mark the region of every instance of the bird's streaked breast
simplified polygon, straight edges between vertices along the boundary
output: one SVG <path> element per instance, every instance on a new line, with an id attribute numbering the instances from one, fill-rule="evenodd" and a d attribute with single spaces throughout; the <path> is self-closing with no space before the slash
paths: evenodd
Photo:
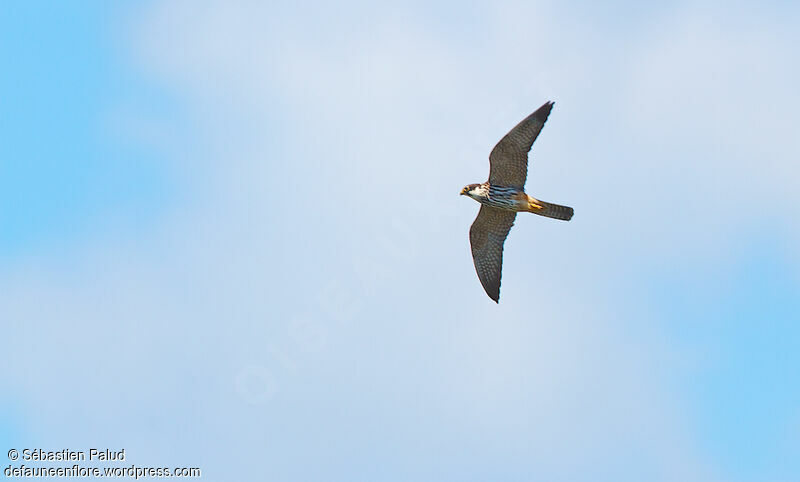
<path id="1" fill-rule="evenodd" d="M 527 201 L 527 196 L 516 188 L 489 185 L 488 196 L 480 201 L 484 204 L 501 209 L 515 211 L 521 210 L 522 206 L 521 201 Z"/>

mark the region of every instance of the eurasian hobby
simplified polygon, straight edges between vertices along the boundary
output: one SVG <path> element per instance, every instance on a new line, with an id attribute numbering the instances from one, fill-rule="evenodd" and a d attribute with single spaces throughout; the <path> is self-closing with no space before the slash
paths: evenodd
<path id="1" fill-rule="evenodd" d="M 526 194 L 523 190 L 527 175 L 528 152 L 544 125 L 553 106 L 553 102 L 547 102 L 517 125 L 503 137 L 490 153 L 490 172 L 488 181 L 481 184 L 471 184 L 463 188 L 460 194 L 469 196 L 482 204 L 477 217 L 470 228 L 470 243 L 475 266 L 480 282 L 488 295 L 494 302 L 499 302 L 503 248 L 505 240 L 513 224 L 517 212 L 529 212 L 548 217 L 568 221 L 573 217 L 573 208 L 541 201 Z"/>

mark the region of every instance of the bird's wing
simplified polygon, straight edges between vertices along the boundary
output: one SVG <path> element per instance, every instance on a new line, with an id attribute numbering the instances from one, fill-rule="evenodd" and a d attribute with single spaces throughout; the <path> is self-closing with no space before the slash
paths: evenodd
<path id="1" fill-rule="evenodd" d="M 475 267 L 480 281 L 489 297 L 496 302 L 499 302 L 499 295 L 501 278 L 503 247 L 506 238 L 514 222 L 516 213 L 482 205 L 478 214 L 470 229 L 470 242 Z"/>
<path id="2" fill-rule="evenodd" d="M 522 190 L 526 181 L 528 160 L 527 155 L 544 125 L 553 106 L 553 102 L 547 102 L 534 112 L 523 120 L 504 136 L 493 149 L 490 154 L 490 171 L 489 180 L 491 184 L 516 188 Z"/>

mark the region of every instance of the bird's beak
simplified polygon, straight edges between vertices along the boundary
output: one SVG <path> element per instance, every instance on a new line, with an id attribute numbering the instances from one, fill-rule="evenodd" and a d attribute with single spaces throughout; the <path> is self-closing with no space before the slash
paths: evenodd
<path id="1" fill-rule="evenodd" d="M 460 192 L 460 195 L 464 195 L 466 193 L 466 189 L 462 189 Z"/>

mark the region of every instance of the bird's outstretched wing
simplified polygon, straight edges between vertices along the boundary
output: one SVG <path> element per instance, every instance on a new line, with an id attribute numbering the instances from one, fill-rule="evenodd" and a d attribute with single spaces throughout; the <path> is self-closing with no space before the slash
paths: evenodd
<path id="1" fill-rule="evenodd" d="M 475 267 L 480 281 L 489 297 L 496 302 L 499 302 L 499 295 L 501 278 L 503 247 L 506 238 L 514 222 L 516 213 L 482 205 L 478 214 L 470 229 L 470 242 Z"/>
<path id="2" fill-rule="evenodd" d="M 490 163 L 490 171 L 489 180 L 490 184 L 516 188 L 522 190 L 527 177 L 528 153 L 544 125 L 553 106 L 553 102 L 547 102 L 534 112 L 523 120 L 504 136 L 492 150 L 489 157 Z"/>

